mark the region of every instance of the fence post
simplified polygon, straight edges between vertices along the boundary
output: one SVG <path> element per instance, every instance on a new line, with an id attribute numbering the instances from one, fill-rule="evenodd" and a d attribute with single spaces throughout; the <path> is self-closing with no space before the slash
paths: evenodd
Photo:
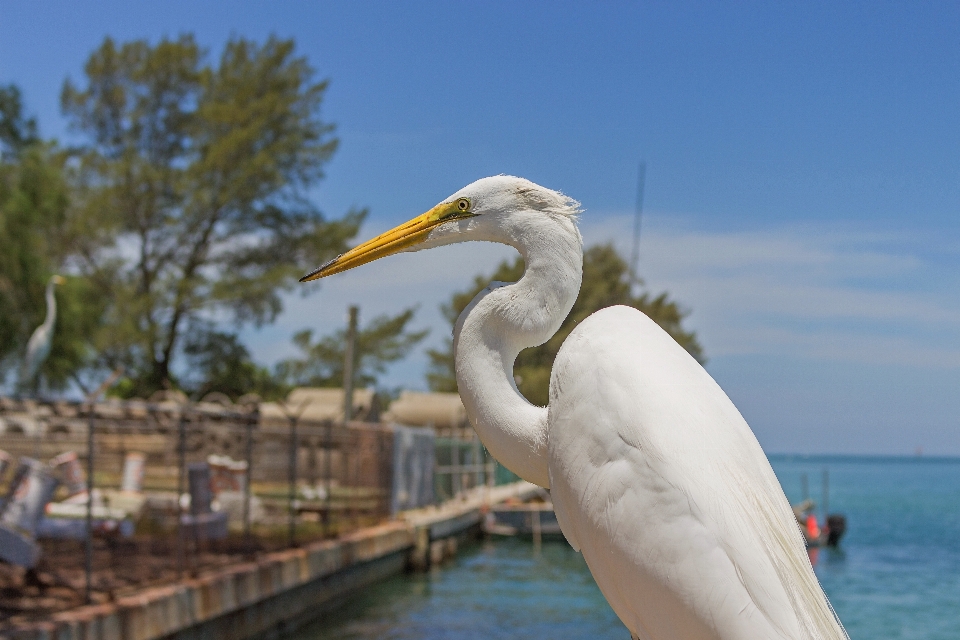
<path id="1" fill-rule="evenodd" d="M 95 470 L 94 461 L 95 449 L 94 445 L 95 429 L 95 415 L 94 402 L 103 393 L 109 389 L 124 372 L 124 368 L 121 366 L 114 370 L 108 378 L 95 390 L 86 397 L 88 410 L 87 475 L 87 494 L 85 556 L 85 599 L 87 603 L 91 604 L 92 587 L 93 523 L 92 513 L 93 509 L 94 475 Z"/>
<path id="2" fill-rule="evenodd" d="M 331 508 L 332 504 L 331 500 L 332 488 L 332 420 L 325 420 L 325 427 L 324 445 L 325 469 L 325 503 L 322 518 L 324 537 L 330 536 L 331 520 Z"/>
<path id="3" fill-rule="evenodd" d="M 183 511 L 181 501 L 184 489 L 186 458 L 186 407 L 182 407 L 180 413 L 178 427 L 178 474 L 175 511 L 177 519 L 177 558 L 178 572 L 182 578 L 185 568 L 185 539 L 183 523 Z"/>
<path id="4" fill-rule="evenodd" d="M 298 441 L 297 428 L 299 419 L 312 401 L 306 398 L 294 411 L 290 411 L 286 401 L 282 403 L 284 413 L 289 421 L 290 429 L 289 433 L 288 490 L 288 546 L 294 546 L 296 521 L 295 510 L 297 474 Z"/>
<path id="5" fill-rule="evenodd" d="M 385 490 L 385 478 L 383 458 L 383 450 L 384 426 L 379 426 L 376 432 L 376 455 L 375 459 L 376 477 L 375 485 L 377 493 L 377 516 L 378 520 L 391 511 L 389 503 L 389 492 Z"/>
<path id="6" fill-rule="evenodd" d="M 247 416 L 246 429 L 246 450 L 247 476 L 244 491 L 244 510 L 243 514 L 244 522 L 244 535 L 246 544 L 249 544 L 251 535 L 251 496 L 253 476 L 253 430 L 254 414 Z"/>
<path id="7" fill-rule="evenodd" d="M 472 463 L 474 470 L 473 488 L 482 486 L 481 480 L 483 473 L 483 467 L 481 455 L 480 442 L 477 435 L 474 431 L 471 436 L 472 444 L 471 451 Z"/>
<path id="8" fill-rule="evenodd" d="M 459 497 L 461 490 L 460 457 L 460 444 L 458 436 L 453 429 L 451 431 L 451 443 L 450 447 L 451 455 L 450 465 L 451 481 L 451 490 L 453 499 Z"/>
<path id="9" fill-rule="evenodd" d="M 288 419 L 290 424 L 290 430 L 289 437 L 290 441 L 289 452 L 289 485 L 288 508 L 288 546 L 292 548 L 295 544 L 295 532 L 296 522 L 295 513 L 297 470 L 297 426 L 299 415 L 288 415 Z"/>
<path id="10" fill-rule="evenodd" d="M 93 545 L 93 516 L 94 468 L 94 444 L 95 424 L 94 417 L 95 413 L 93 402 L 89 402 L 88 407 L 87 459 L 87 493 L 85 555 L 85 600 L 88 605 L 92 602 L 92 567 Z"/>
<path id="11" fill-rule="evenodd" d="M 354 462 L 352 478 L 352 516 L 354 529 L 359 529 L 360 523 L 360 507 L 359 496 L 361 472 L 364 452 L 365 439 L 363 432 L 358 429 L 354 429 Z"/>
<path id="12" fill-rule="evenodd" d="M 485 466 L 486 480 L 487 487 L 494 487 L 496 482 L 496 461 L 486 448 L 484 446 L 484 456 L 486 460 Z"/>

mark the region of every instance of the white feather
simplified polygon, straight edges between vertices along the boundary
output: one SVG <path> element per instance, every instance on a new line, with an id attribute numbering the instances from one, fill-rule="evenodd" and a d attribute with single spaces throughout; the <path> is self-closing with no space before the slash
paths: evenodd
<path id="1" fill-rule="evenodd" d="M 631 307 L 611 307 L 588 317 L 565 341 L 556 360 L 551 381 L 548 448 L 551 489 L 561 525 L 577 541 L 597 581 L 612 607 L 635 633 L 646 638 L 845 638 L 811 569 L 796 520 L 758 442 L 733 404 L 703 368 L 653 321 Z"/>
<path id="2" fill-rule="evenodd" d="M 705 370 L 656 324 L 636 309 L 612 306 L 583 320 L 562 346 L 552 371 L 549 409 L 532 405 L 518 392 L 512 375 L 515 360 L 521 349 L 542 344 L 555 333 L 573 305 L 581 284 L 582 242 L 575 223 L 579 205 L 568 197 L 519 178 L 499 176 L 474 182 L 444 201 L 469 198 L 475 216 L 439 225 L 413 251 L 466 240 L 501 242 L 515 247 L 525 259 L 525 273 L 518 283 L 492 285 L 477 295 L 460 316 L 455 329 L 455 363 L 459 390 L 468 414 L 484 444 L 500 462 L 525 479 L 551 489 L 558 520 L 568 541 L 582 552 L 593 575 L 616 613 L 636 637 L 652 640 L 683 639 L 759 640 L 764 639 L 840 640 L 847 637 L 821 589 L 809 563 L 794 515 L 758 442 L 736 408 Z"/>

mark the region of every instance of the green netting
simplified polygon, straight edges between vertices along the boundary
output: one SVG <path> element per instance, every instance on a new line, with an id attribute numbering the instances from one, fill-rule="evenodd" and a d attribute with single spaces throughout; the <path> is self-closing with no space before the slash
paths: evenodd
<path id="1" fill-rule="evenodd" d="M 434 494 L 437 501 L 441 502 L 455 496 L 459 490 L 464 490 L 487 483 L 488 463 L 494 462 L 494 484 L 501 485 L 520 480 L 517 476 L 497 463 L 479 441 L 442 437 L 436 437 L 435 442 L 435 455 Z M 459 464 L 462 470 L 456 474 L 449 468 Z M 483 465 L 483 469 L 479 471 L 475 468 L 478 464 Z"/>

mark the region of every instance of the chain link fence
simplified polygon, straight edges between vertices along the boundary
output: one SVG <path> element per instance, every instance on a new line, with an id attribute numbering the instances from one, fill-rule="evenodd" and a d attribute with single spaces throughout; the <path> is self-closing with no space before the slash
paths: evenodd
<path id="1" fill-rule="evenodd" d="M 269 415 L 260 413 L 262 405 L 126 401 L 94 403 L 40 402 L 0 398 L 0 625 L 38 618 L 89 602 L 106 602 L 154 585 L 170 584 L 214 568 L 255 560 L 260 553 L 339 536 L 396 516 L 397 512 L 444 502 L 476 488 L 511 482 L 516 478 L 493 460 L 470 427 L 440 429 L 322 419 L 304 403 L 271 405 Z"/>
<path id="2" fill-rule="evenodd" d="M 0 566 L 0 591 L 8 595 L 0 605 L 0 618 L 62 609 L 84 603 L 107 601 L 152 584 L 169 583 L 207 569 L 254 558 L 261 552 L 340 535 L 388 519 L 398 507 L 407 508 L 434 502 L 432 493 L 403 486 L 410 478 L 395 473 L 398 458 L 407 467 L 420 465 L 415 476 L 432 478 L 432 432 L 382 424 L 303 420 L 292 414 L 284 421 L 262 422 L 256 405 L 234 409 L 202 403 L 107 402 L 91 405 L 64 402 L 0 401 L 0 475 L 0 555 L 6 564 Z M 409 455 L 399 434 L 427 436 L 430 459 Z"/>

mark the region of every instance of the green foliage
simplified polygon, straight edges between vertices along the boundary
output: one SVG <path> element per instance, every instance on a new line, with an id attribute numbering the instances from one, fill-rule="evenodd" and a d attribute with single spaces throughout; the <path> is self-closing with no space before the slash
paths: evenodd
<path id="1" fill-rule="evenodd" d="M 694 333 L 683 330 L 682 321 L 686 314 L 664 292 L 652 298 L 647 292 L 635 297 L 631 291 L 628 265 L 611 245 L 599 245 L 588 248 L 584 254 L 582 286 L 574 306 L 556 334 L 542 346 L 521 351 L 513 368 L 519 389 L 532 403 L 544 406 L 548 403 L 549 380 L 553 362 L 560 347 L 572 330 L 584 319 L 600 309 L 615 305 L 626 305 L 639 309 L 665 329 L 680 345 L 701 362 L 705 361 L 701 347 Z M 440 308 L 452 327 L 462 311 L 490 281 L 515 282 L 524 274 L 523 258 L 517 257 L 513 263 L 502 262 L 489 279 L 478 275 L 471 289 L 455 294 L 449 303 Z M 451 338 L 443 350 L 430 350 L 431 369 L 426 378 L 431 389 L 438 391 L 457 391 Z"/>
<path id="2" fill-rule="evenodd" d="M 0 88 L 0 235 L 0 377 L 15 367 L 33 330 L 42 323 L 46 314 L 45 287 L 51 275 L 61 270 L 71 253 L 72 238 L 68 228 L 69 189 L 64 173 L 65 156 L 52 145 L 39 141 L 34 120 L 23 117 L 18 89 L 11 87 Z M 50 354 L 39 372 L 50 388 L 61 389 L 68 385 L 76 370 L 83 364 L 89 353 L 86 338 L 97 324 L 102 308 L 97 296 L 92 295 L 88 283 L 76 278 L 68 278 L 67 284 L 57 288 L 58 315 Z"/>
<path id="3" fill-rule="evenodd" d="M 105 302 L 103 329 L 91 338 L 99 367 L 110 369 L 123 364 L 129 374 L 125 392 L 142 396 L 175 383 L 172 364 L 183 348 L 185 329 L 215 315 L 258 325 L 272 321 L 282 309 L 281 296 L 303 272 L 344 251 L 366 214 L 355 210 L 336 220 L 328 220 L 304 198 L 304 191 L 324 175 L 322 169 L 338 146 L 331 125 L 321 120 L 318 112 L 328 83 L 316 80 L 305 59 L 294 55 L 293 41 L 271 38 L 261 45 L 239 38 L 230 41 L 213 65 L 190 35 L 152 45 L 142 40 L 119 45 L 109 38 L 87 59 L 82 87 L 68 80 L 62 89 L 62 110 L 86 143 L 74 150 L 71 177 L 74 199 L 66 229 L 74 234 L 75 265 Z"/>
<path id="4" fill-rule="evenodd" d="M 190 362 L 190 376 L 180 382 L 192 397 L 199 399 L 211 392 L 221 392 L 235 400 L 244 394 L 255 393 L 265 400 L 275 400 L 286 396 L 290 388 L 272 375 L 269 370 L 254 363 L 248 350 L 238 339 L 238 335 L 205 328 L 190 336 L 183 350 Z"/>
<path id="5" fill-rule="evenodd" d="M 17 156 L 25 148 L 30 146 L 39 141 L 36 122 L 34 118 L 26 118 L 23 114 L 22 100 L 19 88 L 12 84 L 4 87 L 0 85 L 0 158 L 6 158 L 10 156 Z"/>
<path id="6" fill-rule="evenodd" d="M 375 385 L 377 376 L 385 371 L 387 364 L 404 358 L 427 335 L 428 330 L 416 332 L 408 331 L 407 326 L 414 316 L 416 309 L 410 308 L 395 316 L 377 316 L 364 328 L 358 328 L 355 345 L 355 386 L 360 387 Z M 294 335 L 294 343 L 304 353 L 304 358 L 287 360 L 277 364 L 278 377 L 293 385 L 331 387 L 342 387 L 345 358 L 346 330 L 344 329 L 313 342 L 311 330 L 305 330 Z"/>

